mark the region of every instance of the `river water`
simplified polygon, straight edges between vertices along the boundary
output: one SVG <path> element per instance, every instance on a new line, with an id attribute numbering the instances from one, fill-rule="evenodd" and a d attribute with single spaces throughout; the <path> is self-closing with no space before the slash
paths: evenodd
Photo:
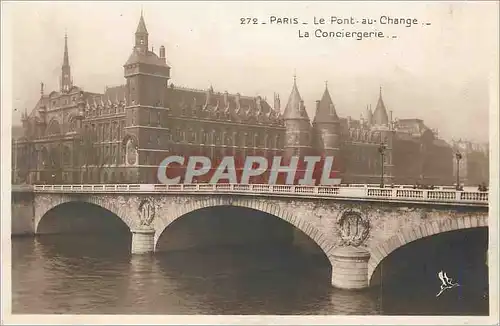
<path id="1" fill-rule="evenodd" d="M 403 280 L 392 284 L 355 292 L 335 289 L 329 285 L 329 271 L 287 248 L 259 247 L 219 247 L 157 254 L 153 256 L 130 256 L 129 251 L 130 240 L 127 236 L 120 238 L 65 235 L 66 236 L 18 237 L 12 238 L 12 299 L 13 313 L 130 314 L 223 314 L 320 315 L 423 314 L 465 314 L 488 315 L 488 303 L 487 294 L 484 290 L 487 279 L 479 264 L 471 263 L 468 268 L 469 272 L 475 273 L 474 280 L 482 279 L 482 283 L 475 282 L 448 291 L 438 298 L 439 283 L 433 269 L 425 276 L 415 274 L 409 277 L 421 277 L 410 282 Z"/>

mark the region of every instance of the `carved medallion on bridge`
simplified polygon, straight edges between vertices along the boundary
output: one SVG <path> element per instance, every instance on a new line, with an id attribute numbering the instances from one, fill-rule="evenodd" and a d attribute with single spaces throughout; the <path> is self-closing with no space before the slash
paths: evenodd
<path id="1" fill-rule="evenodd" d="M 369 234 L 370 226 L 369 220 L 365 217 L 358 211 L 350 209 L 341 213 L 337 221 L 338 227 L 338 232 L 341 239 L 342 245 L 351 246 L 359 246 L 365 241 Z"/>
<path id="2" fill-rule="evenodd" d="M 154 200 L 152 199 L 145 199 L 140 202 L 138 210 L 139 210 L 140 221 L 140 225 L 143 226 L 150 226 L 154 219 L 155 215 L 155 211 Z"/>

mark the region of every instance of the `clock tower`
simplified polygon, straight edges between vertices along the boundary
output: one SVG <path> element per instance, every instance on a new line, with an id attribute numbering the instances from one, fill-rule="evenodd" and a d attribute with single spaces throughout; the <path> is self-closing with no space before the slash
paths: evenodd
<path id="1" fill-rule="evenodd" d="M 154 166 L 159 164 L 164 158 L 161 146 L 150 140 L 164 137 L 164 134 L 169 132 L 164 123 L 168 115 L 168 109 L 165 100 L 167 85 L 170 75 L 170 68 L 166 62 L 164 47 L 160 47 L 160 57 L 149 49 L 148 33 L 142 11 L 135 35 L 135 41 L 132 52 L 124 66 L 124 76 L 126 80 L 126 133 L 132 143 L 128 148 L 134 148 L 138 155 L 134 161 L 127 161 L 129 173 L 128 179 L 132 182 L 139 180 L 147 180 L 151 183 L 156 182 L 151 177 L 156 175 Z"/>
<path id="2" fill-rule="evenodd" d="M 164 99 L 165 89 L 170 76 L 170 68 L 166 63 L 166 58 L 163 56 L 160 57 L 148 49 L 148 33 L 142 12 L 135 35 L 135 43 L 132 52 L 124 66 L 124 75 L 127 80 L 127 92 L 128 96 L 127 101 L 129 105 L 142 105 L 154 107 L 165 107 Z"/>

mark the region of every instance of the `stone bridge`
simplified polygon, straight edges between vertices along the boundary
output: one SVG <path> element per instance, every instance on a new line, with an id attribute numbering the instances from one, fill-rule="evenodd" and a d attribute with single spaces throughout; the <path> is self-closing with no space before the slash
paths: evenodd
<path id="1" fill-rule="evenodd" d="M 292 225 L 313 240 L 321 249 L 332 265 L 332 284 L 337 287 L 352 289 L 366 287 L 373 283 L 374 272 L 383 259 L 398 248 L 419 239 L 450 231 L 488 226 L 488 192 L 458 191 L 442 188 L 430 190 L 420 189 L 410 189 L 400 185 L 390 188 L 380 188 L 360 185 L 352 187 L 269 185 L 196 184 L 184 185 L 121 185 L 48 185 L 19 188 L 13 188 L 13 233 L 42 233 L 39 224 L 49 211 L 65 203 L 84 202 L 99 206 L 115 214 L 127 225 L 132 234 L 132 254 L 154 253 L 160 235 L 173 222 L 189 213 L 205 208 L 220 206 L 242 207 L 270 214 Z"/>

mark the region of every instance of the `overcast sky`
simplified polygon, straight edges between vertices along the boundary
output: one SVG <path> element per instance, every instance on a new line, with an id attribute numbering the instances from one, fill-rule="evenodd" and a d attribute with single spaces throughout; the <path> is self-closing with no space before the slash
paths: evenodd
<path id="1" fill-rule="evenodd" d="M 172 82 L 176 85 L 205 89 L 212 85 L 216 91 L 239 92 L 248 96 L 263 95 L 272 103 L 273 92 L 279 93 L 284 108 L 296 73 L 298 86 L 311 118 L 315 108 L 314 102 L 322 96 L 326 79 L 339 116 L 358 118 L 369 103 L 375 107 L 380 85 L 386 105 L 395 118 L 422 118 L 430 128 L 436 128 L 444 139 L 461 138 L 482 141 L 488 140 L 488 79 L 496 49 L 494 40 L 497 21 L 498 6 L 493 2 L 485 3 L 398 3 L 342 2 L 338 3 L 272 2 L 187 2 L 182 3 L 84 2 L 26 2 L 5 5 L 12 22 L 13 90 L 14 120 L 19 121 L 19 111 L 31 110 L 40 96 L 40 82 L 44 81 L 46 92 L 58 89 L 65 29 L 68 33 L 70 63 L 75 84 L 89 91 L 103 92 L 105 86 L 124 84 L 123 65 L 131 51 L 142 5 L 151 45 L 157 53 L 161 44 L 166 46 L 167 60 L 172 67 Z M 313 26 L 313 18 L 336 16 L 379 19 L 381 15 L 419 19 L 419 25 L 409 28 L 400 26 L 326 25 L 319 27 L 327 31 L 344 30 L 367 31 L 376 30 L 398 37 L 366 40 L 298 38 L 298 30 L 312 32 L 319 26 Z M 240 17 L 255 17 L 265 22 L 272 15 L 298 18 L 309 25 L 240 25 Z M 431 22 L 430 26 L 423 26 L 422 22 Z"/>

